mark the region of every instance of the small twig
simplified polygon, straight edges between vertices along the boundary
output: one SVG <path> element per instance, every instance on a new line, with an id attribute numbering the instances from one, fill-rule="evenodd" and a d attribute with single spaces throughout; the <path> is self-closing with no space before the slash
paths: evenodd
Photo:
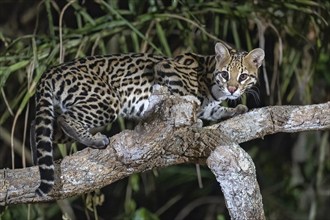
<path id="1" fill-rule="evenodd" d="M 205 35 L 214 40 L 217 42 L 220 42 L 227 46 L 225 47 L 231 48 L 231 46 L 224 41 L 211 34 L 207 31 L 199 24 L 194 21 L 182 16 L 175 14 L 169 14 L 165 13 L 167 14 L 160 14 L 157 16 L 161 17 L 170 18 L 174 18 L 185 21 L 185 22 L 189 23 L 203 32 Z"/>
<path id="2" fill-rule="evenodd" d="M 1 87 L 1 91 L 2 95 L 3 98 L 9 113 L 10 113 L 11 116 L 14 116 L 14 114 L 10 106 L 6 97 L 6 95 L 3 89 L 3 87 Z"/>
<path id="3" fill-rule="evenodd" d="M 60 14 L 59 21 L 59 32 L 60 48 L 60 52 L 59 63 L 63 63 L 64 61 L 64 53 L 63 40 L 62 31 L 63 33 L 62 27 L 63 17 L 66 10 L 69 6 L 75 2 L 75 0 L 72 0 L 66 4 L 63 8 Z"/>

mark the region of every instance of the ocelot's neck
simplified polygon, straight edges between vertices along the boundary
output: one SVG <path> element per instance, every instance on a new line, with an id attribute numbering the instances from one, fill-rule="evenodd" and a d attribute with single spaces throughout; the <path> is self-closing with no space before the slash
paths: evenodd
<path id="1" fill-rule="evenodd" d="M 209 73 L 213 73 L 215 68 L 216 61 L 215 59 L 215 55 L 209 55 L 205 56 L 205 55 L 192 54 L 199 64 L 199 67 L 203 73 L 208 75 Z"/>
<path id="2" fill-rule="evenodd" d="M 198 73 L 199 82 L 200 90 L 204 92 L 204 94 L 200 94 L 203 103 L 207 103 L 211 101 L 219 100 L 222 96 L 222 94 L 216 88 L 213 77 L 214 77 L 214 72 L 216 63 L 215 56 L 215 55 L 204 56 L 196 54 L 193 54 L 194 58 L 198 61 L 199 64 L 197 69 L 196 70 Z"/>
<path id="3" fill-rule="evenodd" d="M 203 60 L 204 61 L 199 63 L 203 63 L 203 72 L 204 72 L 202 81 L 204 81 L 208 88 L 207 87 L 208 94 L 206 94 L 208 101 L 224 101 L 226 98 L 224 93 L 220 90 L 219 85 L 216 85 L 214 78 L 215 65 L 216 65 L 215 55 L 210 55 L 212 56 L 203 56 L 199 58 Z"/>
<path id="4" fill-rule="evenodd" d="M 214 77 L 215 66 L 216 64 L 215 55 L 211 55 L 213 56 L 205 56 L 205 62 L 204 60 L 205 67 L 204 65 L 206 75 L 204 77 L 206 78 L 208 87 L 209 94 L 207 95 L 210 102 L 212 100 L 218 101 L 222 101 L 225 100 L 224 95 L 219 88 L 219 86 L 215 84 Z"/>

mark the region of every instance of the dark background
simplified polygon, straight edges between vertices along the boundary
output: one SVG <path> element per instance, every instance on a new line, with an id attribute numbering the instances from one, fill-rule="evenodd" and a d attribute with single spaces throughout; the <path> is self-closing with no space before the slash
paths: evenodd
<path id="1" fill-rule="evenodd" d="M 260 46 L 266 51 L 265 66 L 260 72 L 259 83 L 255 89 L 259 95 L 259 99 L 249 95 L 237 102 L 228 103 L 233 106 L 241 102 L 247 104 L 249 108 L 257 108 L 270 105 L 302 105 L 326 102 L 330 100 L 329 23 L 330 2 L 326 1 L 257 1 L 233 1 L 181 0 L 173 1 L 150 0 L 134 1 L 125 0 L 101 1 L 76 1 L 69 4 L 65 0 L 25 1 L 0 0 L 0 164 L 1 168 L 19 168 L 31 165 L 29 142 L 29 124 L 34 115 L 34 85 L 39 79 L 43 71 L 51 66 L 83 56 L 130 52 L 140 52 L 159 53 L 172 56 L 186 52 L 193 52 L 203 54 L 213 54 L 217 39 L 222 39 L 238 49 L 249 50 Z M 175 166 L 135 175 L 91 193 L 61 201 L 46 204 L 18 205 L 0 208 L 0 219 L 58 219 L 66 217 L 75 219 L 229 219 L 221 190 L 212 173 L 205 167 L 201 167 L 203 188 L 198 187 L 195 164 Z M 241 145 L 252 157 L 255 162 L 267 219 L 329 219 L 330 195 L 330 160 L 329 131 L 268 135 L 262 140 L 255 140 Z M 116 133 L 125 128 L 132 128 L 135 123 L 120 120 L 107 130 L 111 134 Z M 57 147 L 56 158 L 61 158 L 82 146 Z M 60 61 L 60 29 L 62 34 L 62 46 L 65 54 Z M 13 131 L 15 150 L 11 149 L 10 136 Z M 59 21 L 62 16 L 61 28 Z"/>

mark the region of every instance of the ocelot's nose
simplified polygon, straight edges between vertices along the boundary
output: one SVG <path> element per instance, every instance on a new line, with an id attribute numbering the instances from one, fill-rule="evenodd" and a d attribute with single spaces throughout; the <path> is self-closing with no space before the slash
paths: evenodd
<path id="1" fill-rule="evenodd" d="M 237 89 L 237 87 L 233 86 L 228 86 L 227 88 L 230 93 L 233 94 Z"/>

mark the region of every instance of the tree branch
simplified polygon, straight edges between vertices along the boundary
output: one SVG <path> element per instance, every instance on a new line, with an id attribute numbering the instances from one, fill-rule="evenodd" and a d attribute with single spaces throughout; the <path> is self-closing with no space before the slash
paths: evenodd
<path id="1" fill-rule="evenodd" d="M 260 192 L 259 186 L 257 182 L 254 164 L 251 157 L 241 148 L 236 144 L 232 144 L 227 146 L 218 146 L 207 159 L 207 163 L 209 167 L 215 175 L 217 180 L 220 184 L 222 191 L 224 195 L 227 208 L 232 219 L 247 219 L 260 220 L 265 219 L 262 203 L 262 198 Z"/>
<path id="2" fill-rule="evenodd" d="M 255 109 L 247 113 L 222 122 L 209 127 L 206 129 L 219 129 L 220 132 L 228 136 L 237 143 L 243 143 L 255 139 L 265 137 L 263 136 L 282 132 L 291 133 L 304 131 L 323 130 L 330 128 L 330 102 L 326 102 L 328 103 L 300 106 L 278 106 L 266 107 L 258 109 Z"/>
<path id="3" fill-rule="evenodd" d="M 279 132 L 295 132 L 311 130 L 330 129 L 330 102 L 316 105 L 300 106 L 278 106 L 256 109 L 247 113 L 208 127 L 199 128 L 195 114 L 198 106 L 194 100 L 180 97 L 170 97 L 161 102 L 151 115 L 142 122 L 133 130 L 126 130 L 112 137 L 109 146 L 102 150 L 87 148 L 83 150 L 56 162 L 56 173 L 55 186 L 49 197 L 36 197 L 34 193 L 39 181 L 38 167 L 11 170 L 7 169 L 0 170 L 0 205 L 37 202 L 42 202 L 61 199 L 95 190 L 135 173 L 139 173 L 150 169 L 184 163 L 206 163 L 214 173 L 219 181 L 226 200 L 227 207 L 232 218 L 237 219 L 238 213 L 244 213 L 245 219 L 264 219 L 261 196 L 258 184 L 256 180 L 254 165 L 251 158 L 236 144 Z M 258 211 L 256 215 L 252 213 Z"/>

